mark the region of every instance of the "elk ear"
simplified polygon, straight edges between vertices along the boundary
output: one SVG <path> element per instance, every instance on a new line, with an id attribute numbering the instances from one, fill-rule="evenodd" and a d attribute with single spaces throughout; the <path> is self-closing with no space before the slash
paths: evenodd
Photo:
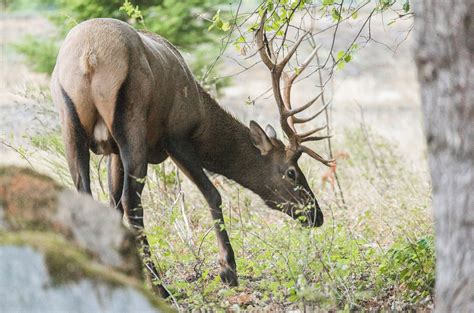
<path id="1" fill-rule="evenodd" d="M 277 139 L 277 135 L 275 129 L 269 124 L 268 123 L 265 129 L 265 132 L 269 138 Z"/>
<path id="2" fill-rule="evenodd" d="M 262 155 L 264 155 L 268 154 L 273 147 L 270 140 L 264 131 L 254 120 L 250 121 L 250 135 L 252 143 L 255 147 L 259 149 Z"/>

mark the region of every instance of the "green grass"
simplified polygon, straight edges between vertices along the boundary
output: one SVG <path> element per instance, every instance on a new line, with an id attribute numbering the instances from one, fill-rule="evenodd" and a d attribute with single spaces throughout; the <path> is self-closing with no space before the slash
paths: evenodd
<path id="1" fill-rule="evenodd" d="M 386 139 L 370 134 L 371 145 L 377 148 L 373 156 L 364 140 L 366 136 L 360 129 L 346 132 L 341 142 L 336 143 L 336 149 L 342 146 L 350 158 L 339 163 L 339 173 L 347 206 L 342 206 L 330 190 L 321 190 L 321 183 L 318 178 L 323 168 L 316 169 L 313 161 L 303 162 L 306 172 L 312 167 L 310 182 L 323 205 L 327 223 L 321 228 L 307 229 L 280 213 L 267 208 L 253 195 L 233 183 L 217 178 L 218 185 L 225 195 L 224 208 L 227 226 L 237 258 L 240 285 L 236 288 L 228 288 L 221 284 L 218 274 L 217 247 L 207 206 L 192 186 L 184 184 L 184 202 L 180 200 L 180 188 L 175 185 L 164 187 L 158 174 L 149 178 L 145 204 L 149 218 L 149 238 L 166 282 L 183 309 L 207 308 L 220 309 L 235 305 L 272 309 L 307 308 L 358 310 L 372 308 L 403 309 L 430 306 L 434 282 L 434 254 L 432 225 L 428 210 L 430 193 L 425 174 L 408 169 L 403 158 L 397 155 L 395 146 L 388 143 Z"/>
<path id="2" fill-rule="evenodd" d="M 217 176 L 211 177 L 223 196 L 226 224 L 236 256 L 240 285 L 232 289 L 220 283 L 217 259 L 218 250 L 208 207 L 197 189 L 179 172 L 171 161 L 155 166 L 150 166 L 143 196 L 147 229 L 154 256 L 164 281 L 181 309 L 211 308 L 218 310 L 233 307 L 275 310 L 298 308 L 330 310 L 402 309 L 431 307 L 434 282 L 434 256 L 433 229 L 429 208 L 431 201 L 425 162 L 409 160 L 398 152 L 398 147 L 385 138 L 365 129 L 348 129 L 333 141 L 335 151 L 347 154 L 349 158 L 338 162 L 338 174 L 345 198 L 344 206 L 328 184 L 322 186 L 321 175 L 328 169 L 307 158 L 301 160 L 303 170 L 323 209 L 326 221 L 322 228 L 306 229 L 283 214 L 269 209 L 253 194 L 234 183 Z M 27 155 L 34 164 L 70 188 L 71 183 L 64 157 L 64 149 L 57 124 L 49 122 L 41 134 L 31 137 Z M 93 188 L 96 199 L 107 202 L 106 161 L 94 155 L 91 162 Z M 38 118 L 51 118 L 51 112 L 47 105 Z M 51 99 L 43 98 L 42 103 L 49 103 Z M 325 151 L 322 144 L 315 149 Z"/>

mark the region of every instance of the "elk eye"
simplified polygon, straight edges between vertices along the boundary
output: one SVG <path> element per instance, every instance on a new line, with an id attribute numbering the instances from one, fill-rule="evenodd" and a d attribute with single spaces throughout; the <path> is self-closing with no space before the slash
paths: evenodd
<path id="1" fill-rule="evenodd" d="M 286 172 L 286 176 L 292 180 L 295 180 L 296 176 L 295 170 L 293 169 L 288 169 Z"/>

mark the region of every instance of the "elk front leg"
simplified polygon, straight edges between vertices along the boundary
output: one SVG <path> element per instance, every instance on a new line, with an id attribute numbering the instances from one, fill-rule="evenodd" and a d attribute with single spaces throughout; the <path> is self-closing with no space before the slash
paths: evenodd
<path id="1" fill-rule="evenodd" d="M 228 234 L 225 228 L 224 220 L 221 206 L 222 202 L 221 197 L 218 191 L 209 179 L 205 174 L 193 147 L 190 143 L 184 140 L 177 140 L 169 143 L 167 148 L 170 156 L 184 173 L 194 182 L 204 196 L 210 207 L 219 248 L 219 262 L 221 269 L 220 274 L 222 281 L 232 286 L 238 286 L 235 258 Z"/>

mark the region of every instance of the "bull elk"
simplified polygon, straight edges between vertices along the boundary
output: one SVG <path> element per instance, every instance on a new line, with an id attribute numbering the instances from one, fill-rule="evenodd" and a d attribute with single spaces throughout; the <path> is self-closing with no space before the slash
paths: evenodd
<path id="1" fill-rule="evenodd" d="M 313 102 L 295 110 L 290 107 L 290 88 L 296 76 L 288 77 L 283 99 L 279 85 L 283 69 L 294 51 L 290 52 L 281 63 L 275 63 L 262 29 L 257 34 L 257 42 L 261 57 L 272 73 L 273 89 L 281 116 L 281 126 L 291 142 L 288 146 L 278 139 L 275 131 L 269 124 L 265 131 L 253 120 L 248 128 L 226 112 L 196 81 L 179 52 L 172 44 L 155 34 L 136 30 L 126 23 L 112 19 L 92 19 L 79 24 L 70 31 L 59 52 L 52 77 L 51 88 L 53 100 L 60 112 L 62 132 L 70 174 L 78 191 L 91 194 L 90 181 L 90 150 L 96 154 L 108 155 L 108 180 L 111 205 L 127 216 L 130 226 L 136 231 L 138 240 L 143 249 L 145 265 L 153 281 L 154 291 L 167 296 L 166 290 L 159 282 L 156 269 L 151 261 L 148 242 L 144 233 L 143 213 L 140 196 L 144 186 L 143 180 L 147 174 L 147 163 L 158 164 L 170 157 L 201 191 L 210 207 L 218 242 L 222 281 L 232 286 L 238 283 L 234 253 L 224 224 L 221 196 L 203 169 L 222 175 L 257 193 L 270 208 L 287 213 L 294 218 L 302 217 L 302 223 L 311 226 L 323 225 L 323 214 L 297 162 L 303 152 L 328 165 L 319 155 L 300 143 L 323 138 L 311 136 L 314 131 L 301 135 L 296 134 L 293 124 L 305 122 L 294 115 L 311 106 Z"/>

